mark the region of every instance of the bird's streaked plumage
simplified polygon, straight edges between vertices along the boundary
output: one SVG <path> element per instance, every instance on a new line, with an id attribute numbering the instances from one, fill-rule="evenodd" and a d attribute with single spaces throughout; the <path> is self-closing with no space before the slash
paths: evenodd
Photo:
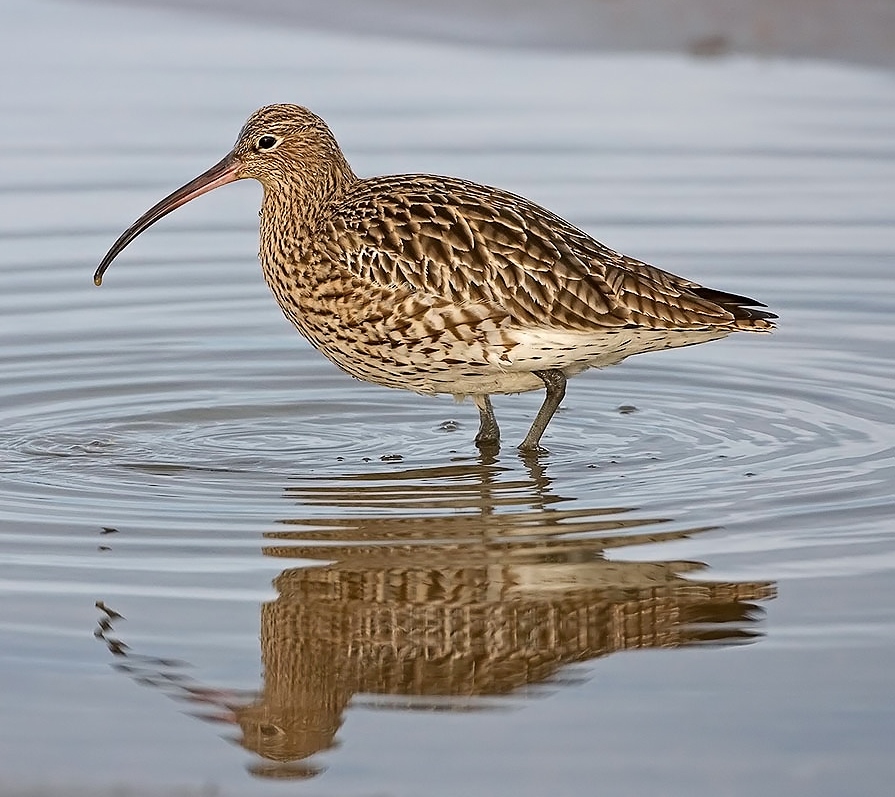
<path id="1" fill-rule="evenodd" d="M 613 251 L 558 216 L 519 195 L 461 179 L 420 174 L 357 178 L 325 122 L 305 108 L 290 104 L 260 108 L 247 120 L 232 151 L 218 164 L 153 207 L 119 237 L 96 272 L 97 285 L 110 262 L 138 233 L 195 196 L 236 179 L 254 178 L 264 186 L 259 255 L 266 280 L 285 315 L 323 354 L 351 375 L 373 383 L 423 393 L 473 397 L 481 413 L 478 445 L 496 445 L 500 436 L 488 396 L 547 387 L 547 398 L 521 448 L 533 450 L 564 394 L 566 378 L 591 367 L 611 365 L 632 354 L 699 343 L 740 331 L 771 331 L 775 316 L 753 299 L 710 289 Z"/>

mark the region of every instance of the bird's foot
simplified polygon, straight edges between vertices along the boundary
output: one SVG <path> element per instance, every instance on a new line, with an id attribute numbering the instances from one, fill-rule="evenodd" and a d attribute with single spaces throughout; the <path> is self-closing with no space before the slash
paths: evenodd
<path id="1" fill-rule="evenodd" d="M 538 457 L 550 454 L 549 450 L 537 443 L 533 444 L 528 444 L 524 441 L 517 449 L 523 458 L 532 457 Z"/>
<path id="2" fill-rule="evenodd" d="M 499 434 L 484 434 L 480 433 L 476 435 L 474 442 L 479 449 L 499 449 L 500 445 L 500 439 Z"/>

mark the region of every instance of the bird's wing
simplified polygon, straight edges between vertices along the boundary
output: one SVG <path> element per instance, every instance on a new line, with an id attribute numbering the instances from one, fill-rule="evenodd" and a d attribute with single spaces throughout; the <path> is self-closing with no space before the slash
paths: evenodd
<path id="1" fill-rule="evenodd" d="M 515 324 L 582 331 L 629 326 L 662 329 L 729 325 L 735 323 L 733 308 L 698 294 L 699 285 L 615 252 L 554 214 L 526 199 L 501 190 L 460 180 L 423 175 L 406 175 L 358 181 L 330 217 L 330 240 L 335 240 L 341 261 L 358 277 L 380 285 L 402 285 L 459 303 L 489 303 L 504 310 Z M 731 295 L 707 292 L 715 297 Z"/>

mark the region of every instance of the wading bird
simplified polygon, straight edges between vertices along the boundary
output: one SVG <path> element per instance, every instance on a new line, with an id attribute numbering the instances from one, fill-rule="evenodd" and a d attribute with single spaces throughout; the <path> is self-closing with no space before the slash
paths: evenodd
<path id="1" fill-rule="evenodd" d="M 542 434 L 564 396 L 567 378 L 590 368 L 612 365 L 631 355 L 719 339 L 734 331 L 770 332 L 775 316 L 750 298 L 707 288 L 616 252 L 543 207 L 507 191 L 456 178 L 418 174 L 357 178 L 324 120 L 301 106 L 282 104 L 263 107 L 248 118 L 232 150 L 220 162 L 155 205 L 122 234 L 99 265 L 94 280 L 98 286 L 109 264 L 136 236 L 170 212 L 203 193 L 238 179 L 253 178 L 263 185 L 259 255 L 265 279 L 286 317 L 331 361 L 356 378 L 384 386 L 473 399 L 481 416 L 475 443 L 482 448 L 497 447 L 500 433 L 489 396 L 546 388 L 546 397 L 520 449 L 537 452 Z"/>

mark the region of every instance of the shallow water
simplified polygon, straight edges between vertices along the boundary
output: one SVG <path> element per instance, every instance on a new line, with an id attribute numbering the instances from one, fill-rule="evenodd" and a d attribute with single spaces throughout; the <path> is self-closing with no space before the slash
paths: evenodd
<path id="1" fill-rule="evenodd" d="M 887 794 L 892 776 L 895 551 L 892 327 L 895 238 L 895 80 L 887 73 L 808 63 L 516 53 L 275 30 L 173 13 L 11 1 L 3 4 L 0 139 L 0 684 L 0 791 L 136 789 L 268 795 L 283 777 L 309 781 L 289 788 L 308 794 L 585 794 L 598 783 L 607 794 Z M 617 248 L 717 288 L 755 296 L 781 315 L 779 331 L 646 356 L 576 378 L 545 439 L 550 455 L 524 462 L 510 449 L 484 460 L 473 447 L 475 408 L 354 383 L 318 355 L 278 316 L 255 263 L 258 187 L 240 184 L 201 198 L 141 236 L 111 268 L 101 291 L 90 283 L 94 266 L 120 231 L 156 200 L 222 157 L 249 111 L 268 101 L 301 101 L 328 119 L 358 173 L 431 170 L 503 185 L 549 206 Z M 495 401 L 506 440 L 521 439 L 540 400 L 531 394 Z"/>

